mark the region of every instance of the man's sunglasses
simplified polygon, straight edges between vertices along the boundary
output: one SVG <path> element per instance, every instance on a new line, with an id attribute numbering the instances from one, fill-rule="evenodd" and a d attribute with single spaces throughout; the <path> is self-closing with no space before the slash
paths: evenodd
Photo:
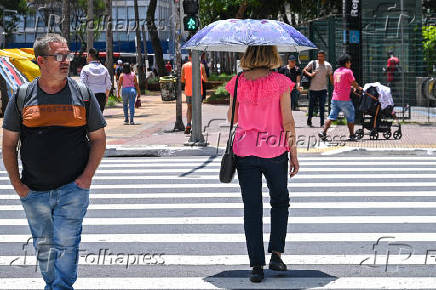
<path id="1" fill-rule="evenodd" d="M 74 54 L 70 53 L 68 54 L 57 54 L 47 55 L 43 55 L 43 57 L 53 56 L 55 59 L 55 60 L 59 62 L 64 61 L 72 61 L 74 57 Z"/>

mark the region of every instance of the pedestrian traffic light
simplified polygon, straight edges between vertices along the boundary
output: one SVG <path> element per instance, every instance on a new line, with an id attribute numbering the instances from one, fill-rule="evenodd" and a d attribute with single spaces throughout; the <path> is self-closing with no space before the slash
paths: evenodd
<path id="1" fill-rule="evenodd" d="M 183 7 L 185 15 L 183 19 L 184 26 L 184 30 L 187 31 L 197 31 L 199 27 L 199 20 L 197 15 L 199 6 L 198 5 L 198 0 L 183 0 Z"/>
<path id="2" fill-rule="evenodd" d="M 198 17 L 195 15 L 187 15 L 186 17 L 185 15 L 183 22 L 184 20 L 184 27 L 185 31 L 197 31 L 198 29 L 199 24 Z"/>

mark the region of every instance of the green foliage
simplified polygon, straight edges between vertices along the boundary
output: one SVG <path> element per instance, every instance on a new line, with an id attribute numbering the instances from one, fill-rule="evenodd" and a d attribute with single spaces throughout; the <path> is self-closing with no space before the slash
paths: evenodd
<path id="1" fill-rule="evenodd" d="M 208 101 L 221 100 L 229 99 L 230 97 L 230 95 L 225 88 L 226 83 L 216 89 L 214 93 L 207 99 Z"/>
<path id="2" fill-rule="evenodd" d="M 423 39 L 424 59 L 427 65 L 427 69 L 430 73 L 432 71 L 432 67 L 436 64 L 436 26 L 423 26 L 422 29 Z"/>
<path id="3" fill-rule="evenodd" d="M 305 21 L 334 13 L 341 13 L 342 1 L 340 0 L 315 0 L 311 1 L 297 0 L 270 0 L 266 1 L 262 0 L 200 0 L 200 10 L 199 14 L 202 28 L 203 27 L 217 20 L 233 18 L 237 16 L 238 12 L 242 12 L 241 18 L 262 19 L 277 19 L 279 14 L 284 10 L 285 5 L 290 5 L 290 10 L 291 14 L 298 14 L 300 21 L 304 22 Z"/>
<path id="4" fill-rule="evenodd" d="M 207 79 L 210 81 L 224 81 L 226 82 L 230 80 L 234 75 L 230 75 L 223 73 L 219 74 L 221 75 L 211 74 L 210 77 Z"/>
<path id="5" fill-rule="evenodd" d="M 122 102 L 114 95 L 110 95 L 107 102 L 106 106 L 109 107 L 114 107 L 116 104 Z"/>
<path id="6" fill-rule="evenodd" d="M 147 81 L 149 85 L 152 85 L 159 84 L 159 77 L 151 77 L 150 79 L 149 77 Z"/>

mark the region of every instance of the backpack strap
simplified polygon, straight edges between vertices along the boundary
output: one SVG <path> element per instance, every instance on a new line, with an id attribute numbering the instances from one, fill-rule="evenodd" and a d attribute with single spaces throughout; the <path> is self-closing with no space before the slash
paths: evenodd
<path id="1" fill-rule="evenodd" d="M 83 83 L 79 81 L 75 81 L 72 79 L 68 78 L 69 82 L 73 84 L 79 93 L 84 103 L 85 108 L 86 112 L 86 119 L 88 122 L 89 118 L 89 114 L 90 98 L 91 98 L 89 90 Z"/>
<path id="2" fill-rule="evenodd" d="M 20 118 L 22 117 L 22 113 L 24 106 L 25 101 L 26 99 L 30 94 L 29 95 L 28 90 L 29 88 L 31 83 L 30 82 L 26 82 L 28 83 L 25 83 L 18 88 L 18 93 L 16 97 L 16 106 L 18 110 Z"/>

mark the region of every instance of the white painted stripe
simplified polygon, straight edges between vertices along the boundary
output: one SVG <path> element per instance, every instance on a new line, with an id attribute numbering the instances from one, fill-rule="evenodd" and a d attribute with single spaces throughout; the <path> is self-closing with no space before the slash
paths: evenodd
<path id="1" fill-rule="evenodd" d="M 241 198 L 240 191 L 236 192 L 221 192 L 211 193 L 207 192 L 189 193 L 118 193 L 114 194 L 96 193 L 90 193 L 90 199 L 151 199 L 169 198 L 173 199 L 175 198 L 179 199 L 190 198 Z M 390 191 L 364 192 L 357 191 L 347 192 L 329 192 L 325 191 L 321 192 L 290 192 L 290 198 L 305 197 L 380 197 L 436 197 L 436 191 L 432 190 L 430 191 L 396 191 L 388 192 Z M 20 200 L 17 194 L 0 194 L 0 200 Z M 262 192 L 263 197 L 269 197 L 269 192 Z"/>
<path id="2" fill-rule="evenodd" d="M 308 165 L 315 166 L 338 166 L 347 165 L 360 166 L 364 165 L 369 166 L 389 166 L 412 165 L 436 166 L 436 162 L 429 161 L 415 162 L 405 162 L 399 161 L 395 162 L 389 161 L 371 161 L 365 162 L 351 161 L 343 162 L 339 161 L 317 162 L 306 162 L 302 161 L 304 162 L 300 162 L 300 166 Z M 217 162 L 208 164 L 186 162 L 182 164 L 172 162 L 166 163 L 160 162 L 155 164 L 119 164 L 101 164 L 98 168 L 125 168 L 148 167 L 197 167 L 201 166 L 210 167 L 219 167 L 221 162 Z"/>
<path id="3" fill-rule="evenodd" d="M 350 182 L 346 183 L 328 182 L 324 183 L 318 182 L 297 182 L 299 183 L 291 182 L 288 189 L 297 188 L 309 188 L 313 187 L 320 188 L 324 187 L 333 188 L 360 187 L 406 187 L 404 186 L 413 187 L 436 187 L 436 182 L 408 182 L 404 183 L 398 182 L 375 182 L 377 183 L 364 182 L 354 183 Z M 228 188 L 239 188 L 239 184 L 234 181 L 234 183 L 227 184 L 221 183 L 217 183 L 211 184 L 207 183 L 201 184 L 200 183 L 196 184 L 146 184 L 102 184 L 92 185 L 91 190 L 102 189 L 154 189 L 169 188 L 173 189 L 178 188 Z M 12 185 L 0 185 L 0 190 L 7 189 L 13 189 Z M 263 188 L 267 188 L 267 184 L 263 184 Z"/>
<path id="4" fill-rule="evenodd" d="M 96 277 L 90 278 L 79 278 L 74 285 L 74 289 L 186 289 L 187 287 L 191 289 L 231 289 L 235 288 L 242 289 L 286 289 L 320 289 L 410 289 L 433 289 L 436 284 L 436 278 L 430 277 L 321 277 L 323 278 L 315 277 L 291 278 L 283 277 L 277 278 L 271 277 L 254 286 L 246 277 L 239 277 L 235 278 L 210 276 L 212 277 L 170 277 L 136 278 L 117 277 L 109 278 Z M 0 289 L 40 289 L 44 288 L 45 284 L 41 278 L 0 278 Z"/>
<path id="5" fill-rule="evenodd" d="M 359 209 L 392 208 L 436 208 L 436 202 L 372 202 L 363 201 L 359 202 L 291 202 L 291 208 L 296 209 L 350 209 L 355 208 Z M 244 207 L 243 203 L 176 203 L 156 204 L 152 203 L 148 204 L 114 204 L 90 204 L 87 210 L 131 210 L 154 209 L 243 209 Z M 22 205 L 0 205 L 0 211 L 13 211 L 22 210 Z M 272 207 L 268 203 L 264 203 L 264 208 L 268 209 Z"/>
<path id="6" fill-rule="evenodd" d="M 300 174 L 294 177 L 294 180 L 307 179 L 347 179 L 345 180 L 354 179 L 436 179 L 436 173 L 432 174 L 424 174 L 420 173 L 414 174 L 380 174 L 374 173 L 372 174 L 316 174 L 308 175 Z M 185 176 L 175 175 L 119 175 L 115 176 L 107 175 L 97 175 L 93 177 L 93 180 L 163 180 L 199 180 L 197 179 L 206 180 L 217 180 L 219 179 L 218 175 L 198 175 L 195 171 L 193 173 Z M 9 180 L 9 177 L 3 176 L 0 180 Z M 237 174 L 235 174 L 235 180 L 237 180 Z"/>
<path id="7" fill-rule="evenodd" d="M 329 167 L 323 168 L 307 168 L 302 167 L 304 168 L 300 168 L 300 174 L 307 172 L 318 172 L 333 173 L 344 172 L 348 173 L 353 172 L 385 172 L 387 171 L 392 173 L 395 172 L 405 172 L 436 171 L 436 167 L 399 167 L 395 168 L 389 167 L 364 168 L 354 167 L 342 167 L 333 169 Z M 96 173 L 97 175 L 102 174 L 124 174 L 131 173 L 135 174 L 146 173 L 179 173 L 177 174 L 190 173 L 194 174 L 203 173 L 219 173 L 219 167 L 215 167 L 213 168 L 184 168 L 174 169 L 175 168 L 154 169 L 98 169 Z M 5 175 L 8 173 L 5 171 L 0 171 L 0 173 Z"/>
<path id="8" fill-rule="evenodd" d="M 436 160 L 436 156 L 378 156 L 364 156 L 366 157 L 358 156 L 353 157 L 321 157 L 323 158 L 315 157 L 299 157 L 300 161 L 341 161 L 353 161 L 357 160 L 366 161 L 374 160 L 378 161 L 382 160 L 405 161 L 405 160 L 422 161 Z M 181 162 L 179 163 L 188 162 L 221 162 L 222 156 L 211 158 L 165 158 L 161 157 L 155 158 L 151 157 L 128 159 L 130 158 L 118 159 L 106 158 L 102 160 L 102 163 L 149 163 L 172 162 Z"/>
<path id="9" fill-rule="evenodd" d="M 81 239 L 82 243 L 245 243 L 245 234 L 239 234 L 225 233 L 219 234 L 212 233 L 192 234 L 183 234 L 179 233 L 175 234 L 123 234 L 105 233 L 103 234 L 82 234 Z M 420 232 L 406 233 L 391 233 L 387 232 L 371 233 L 363 233 L 326 232 L 322 233 L 294 233 L 287 235 L 286 242 L 375 242 L 384 236 L 385 241 L 394 242 L 436 242 L 436 233 L 424 233 Z M 0 235 L 0 243 L 26 243 L 31 236 L 27 235 Z M 264 234 L 264 240 L 269 241 L 269 234 Z"/>
<path id="10" fill-rule="evenodd" d="M 185 217 L 163 218 L 158 217 L 150 218 L 142 218 L 138 217 L 132 218 L 85 218 L 83 224 L 89 226 L 112 225 L 208 225 L 217 224 L 222 225 L 229 224 L 243 224 L 243 216 L 238 217 Z M 436 216 L 334 216 L 312 217 L 290 216 L 288 220 L 289 224 L 361 224 L 393 224 L 436 223 Z M 27 219 L 0 219 L 0 226 L 19 226 L 17 225 L 26 226 L 28 225 Z M 270 217 L 264 217 L 263 221 L 266 225 L 270 223 Z"/>
<path id="11" fill-rule="evenodd" d="M 87 265 L 110 266 L 122 265 L 128 267 L 140 265 L 201 265 L 205 266 L 216 265 L 249 265 L 249 260 L 247 255 L 164 255 L 166 254 L 152 256 L 151 254 L 146 255 L 138 253 L 125 254 L 120 256 L 109 251 L 85 251 L 81 253 L 78 261 L 79 265 Z M 286 264 L 297 265 L 369 265 L 373 266 L 378 265 L 385 265 L 388 258 L 390 267 L 397 265 L 424 265 L 435 264 L 434 258 L 429 255 L 413 255 L 409 257 L 408 253 L 403 251 L 401 255 L 397 254 L 383 255 L 378 254 L 376 259 L 374 259 L 374 253 L 358 255 L 283 255 L 282 259 Z M 36 260 L 35 256 L 0 256 L 0 266 L 36 266 Z"/>

